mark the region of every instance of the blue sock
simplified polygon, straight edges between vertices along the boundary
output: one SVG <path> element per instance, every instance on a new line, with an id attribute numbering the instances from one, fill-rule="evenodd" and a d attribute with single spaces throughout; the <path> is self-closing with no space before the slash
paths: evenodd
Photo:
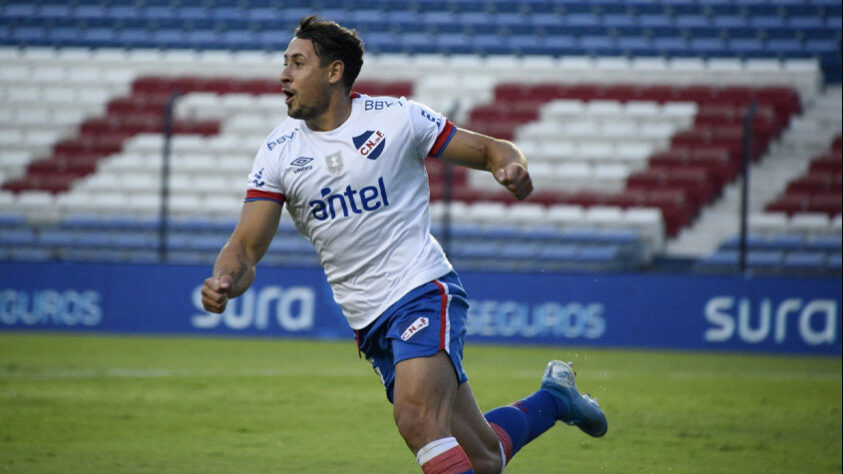
<path id="1" fill-rule="evenodd" d="M 541 389 L 533 394 L 511 405 L 497 408 L 486 413 L 485 417 L 496 433 L 502 444 L 507 461 L 525 445 L 549 429 L 562 417 L 567 413 L 567 406 L 545 389 Z"/>

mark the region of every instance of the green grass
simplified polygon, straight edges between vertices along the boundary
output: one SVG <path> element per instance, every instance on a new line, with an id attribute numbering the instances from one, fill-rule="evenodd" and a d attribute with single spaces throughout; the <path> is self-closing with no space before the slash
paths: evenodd
<path id="1" fill-rule="evenodd" d="M 261 472 L 418 473 L 414 460 L 398 435 L 380 384 L 367 363 L 358 359 L 354 343 L 277 340 L 105 337 L 0 333 L 0 472 L 252 473 Z M 597 396 L 607 412 L 611 428 L 605 439 L 590 439 L 575 428 L 559 424 L 514 457 L 507 473 L 603 472 L 614 473 L 841 473 L 841 358 L 829 358 L 522 347 L 468 346 L 464 362 L 483 410 L 511 402 L 534 391 L 546 361 L 553 358 L 575 360 L 580 388 Z"/>

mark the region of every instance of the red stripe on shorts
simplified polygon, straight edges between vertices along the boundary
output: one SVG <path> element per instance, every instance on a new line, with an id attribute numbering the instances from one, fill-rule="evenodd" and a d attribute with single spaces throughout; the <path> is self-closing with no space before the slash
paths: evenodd
<path id="1" fill-rule="evenodd" d="M 447 322 L 447 317 L 448 295 L 443 284 L 438 281 L 432 282 L 439 288 L 441 301 L 440 308 L 440 335 L 439 352 L 445 349 Z"/>

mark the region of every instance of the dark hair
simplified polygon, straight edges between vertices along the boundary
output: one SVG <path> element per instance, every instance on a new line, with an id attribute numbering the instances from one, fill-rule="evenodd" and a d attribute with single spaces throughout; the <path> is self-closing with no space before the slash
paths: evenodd
<path id="1" fill-rule="evenodd" d="M 358 36 L 355 30 L 343 27 L 335 22 L 322 19 L 314 15 L 310 15 L 301 20 L 295 32 L 295 37 L 312 40 L 315 51 L 320 60 L 320 65 L 324 67 L 336 60 L 343 62 L 344 70 L 342 80 L 347 89 L 350 90 L 362 67 L 364 49 L 363 42 Z"/>

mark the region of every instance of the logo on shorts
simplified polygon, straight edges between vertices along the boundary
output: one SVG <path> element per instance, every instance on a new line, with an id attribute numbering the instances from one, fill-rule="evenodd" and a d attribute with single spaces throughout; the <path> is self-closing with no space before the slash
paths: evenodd
<path id="1" fill-rule="evenodd" d="M 372 160 L 376 160 L 380 156 L 384 149 L 385 145 L 385 136 L 380 130 L 374 131 L 369 130 L 358 136 L 352 138 L 355 148 L 365 157 Z"/>
<path id="2" fill-rule="evenodd" d="M 429 319 L 426 317 L 419 317 L 402 333 L 401 338 L 404 341 L 406 341 L 412 337 L 417 333 L 429 325 Z"/>

